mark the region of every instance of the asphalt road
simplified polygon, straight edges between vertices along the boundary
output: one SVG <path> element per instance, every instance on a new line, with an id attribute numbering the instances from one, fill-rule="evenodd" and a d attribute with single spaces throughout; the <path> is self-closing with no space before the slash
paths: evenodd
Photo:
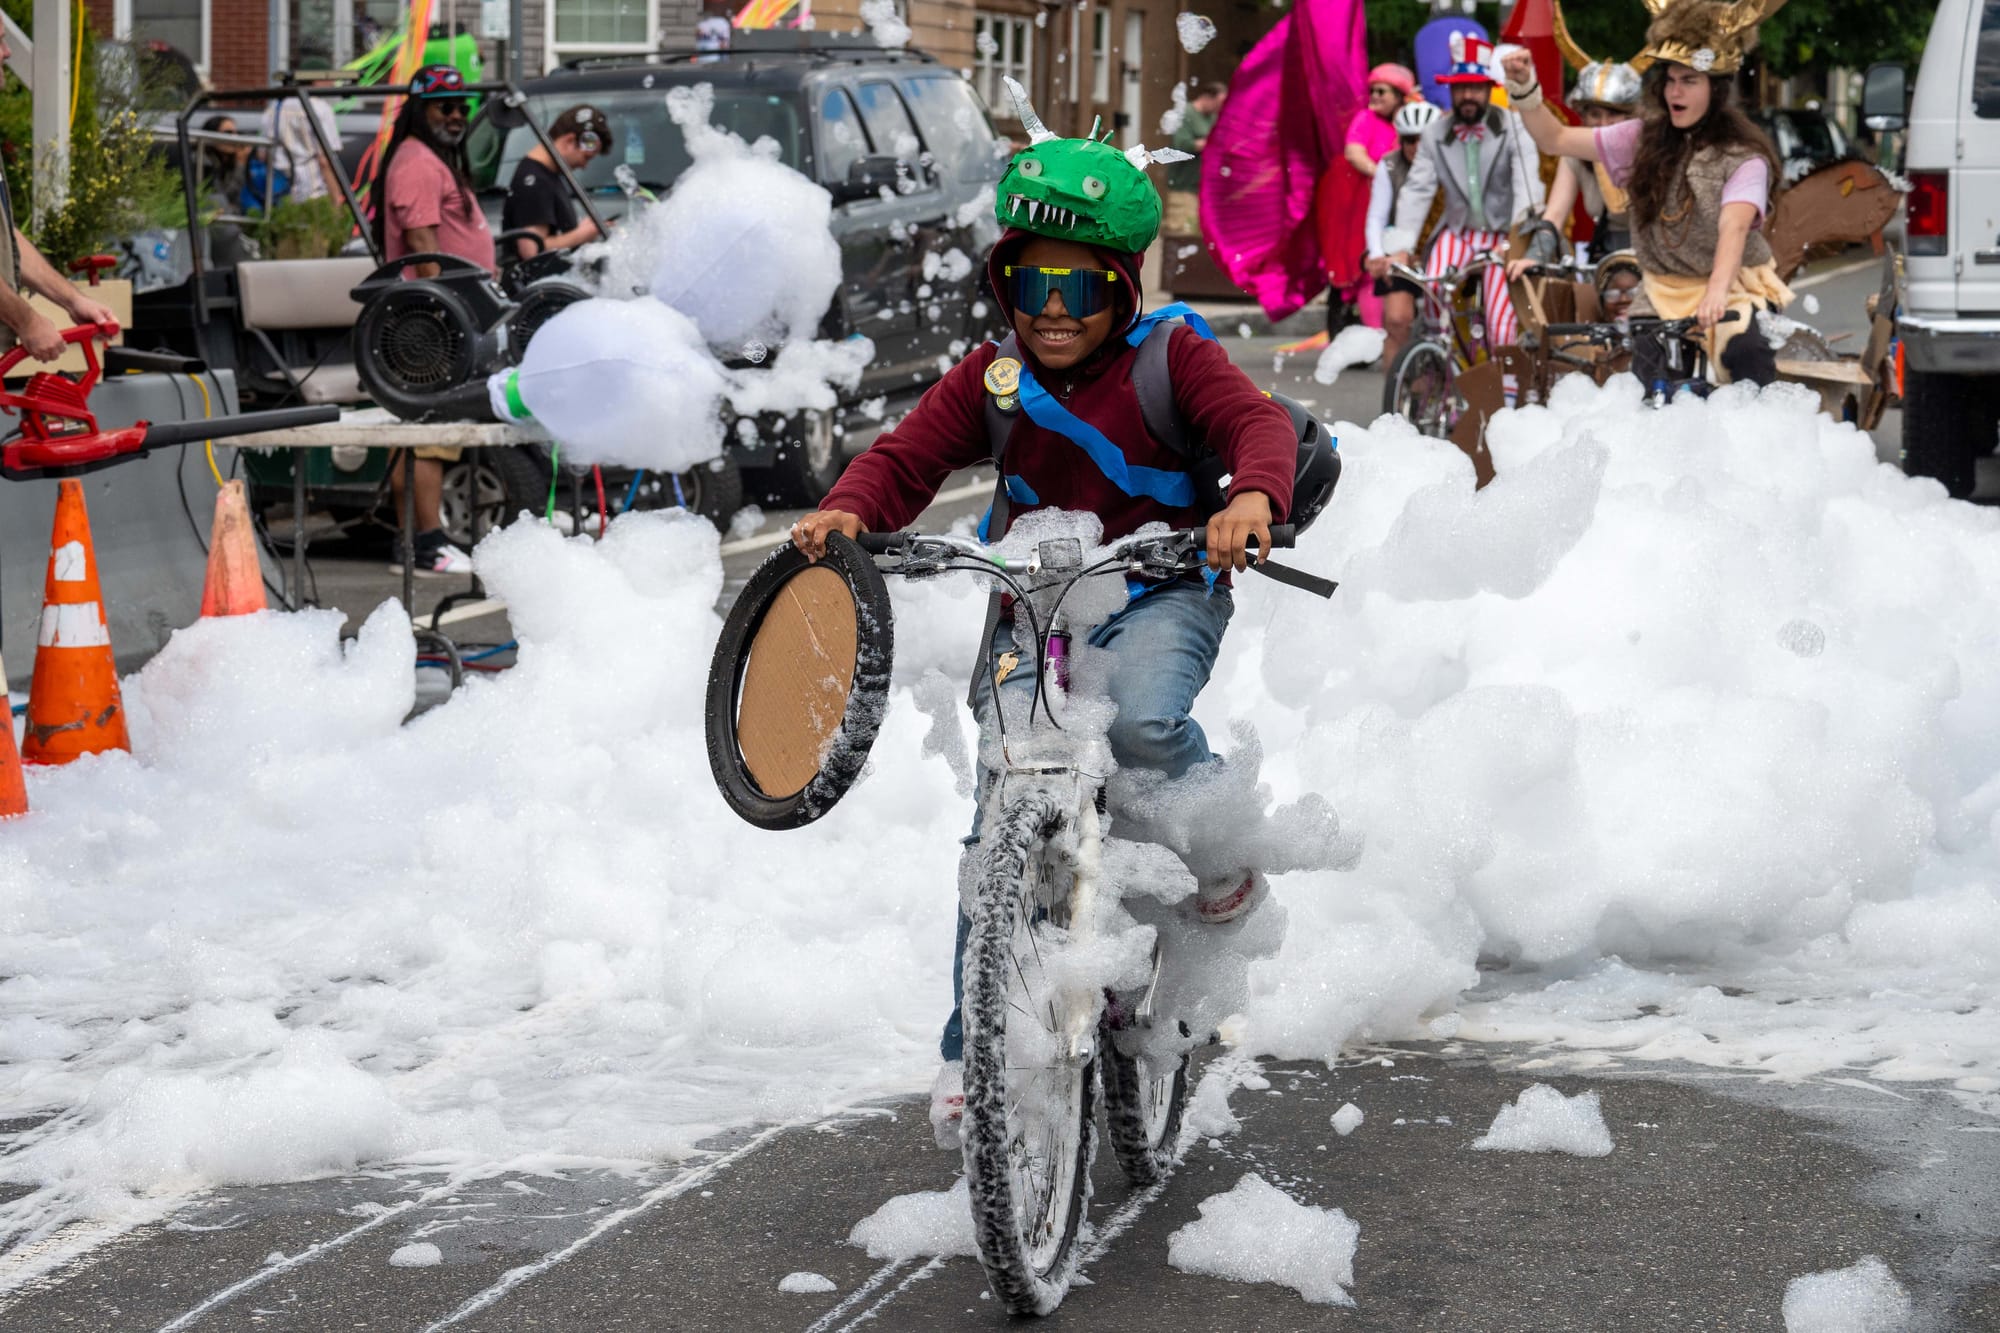
<path id="1" fill-rule="evenodd" d="M 1339 1066 L 1268 1065 L 1266 1089 L 1239 1088 L 1230 1101 L 1244 1128 L 1231 1138 L 1196 1142 L 1165 1186 L 1133 1194 L 1100 1154 L 1085 1277 L 1048 1327 L 1157 1333 L 1236 1328 L 1567 1333 L 1782 1329 L 1783 1292 L 1791 1278 L 1880 1256 L 1909 1288 L 1921 1311 L 1911 1330 L 2000 1330 L 2000 1222 L 1991 1213 L 2000 1160 L 1990 1121 L 1941 1093 L 1818 1082 L 1774 1088 L 1672 1067 L 1578 1079 L 1522 1068 L 1533 1052 L 1429 1044 L 1356 1052 Z M 987 1328 L 1006 1325 L 971 1258 L 876 1261 L 845 1240 L 854 1225 L 896 1194 L 950 1187 L 957 1158 L 933 1148 L 920 1099 L 716 1143 L 711 1155 L 638 1181 L 596 1175 L 508 1176 L 447 1186 L 369 1175 L 218 1194 L 192 1203 L 170 1222 L 101 1246 L 80 1263 L 0 1299 L 0 1329 L 802 1330 Z M 1342 1209 L 1361 1226 L 1349 1307 L 1309 1305 L 1289 1289 L 1189 1275 L 1167 1266 L 1168 1236 L 1250 1171 L 1310 1205 Z M 1535 1081 L 1598 1094 L 1616 1146 L 1605 1158 L 1473 1151 L 1471 1145 L 1501 1106 Z M 819 1273 L 835 1285 L 827 1294 L 786 1294 L 778 1283 L 793 1272 Z M 419 1241 L 439 1248 L 433 1267 L 399 1267 L 390 1256 Z M 1328 1127 L 1332 1112 L 1351 1100 L 1368 1118 L 1345 1139 Z"/>
<path id="2" fill-rule="evenodd" d="M 1562 1077 L 1544 1051 L 1430 1043 L 1349 1052 L 1338 1066 L 1267 1065 L 1268 1088 L 1235 1091 L 1238 1135 L 1190 1142 L 1184 1164 L 1162 1188 L 1130 1194 L 1106 1154 L 1099 1161 L 1086 1278 L 1049 1325 L 1093 1330 L 1342 1329 L 1471 1333 L 1785 1329 L 1780 1307 L 1790 1279 L 1880 1255 L 1914 1296 L 1920 1331 L 2000 1333 L 2000 1123 L 1973 1098 L 1942 1089 L 1827 1079 L 1780 1085 L 1665 1064 Z M 845 1239 L 855 1224 L 896 1194 L 949 1187 L 957 1159 L 932 1147 L 921 1099 L 864 1107 L 811 1124 L 749 1128 L 636 1178 L 591 1171 L 453 1180 L 394 1170 L 190 1197 L 162 1223 L 109 1240 L 80 1227 L 0 1256 L 0 1330 L 457 1329 L 475 1330 L 946 1329 L 1004 1325 L 969 1258 L 875 1261 Z M 1168 1237 L 1251 1170 L 1305 1203 L 1342 1209 L 1361 1226 L 1351 1307 L 1309 1305 L 1289 1289 L 1188 1275 L 1167 1266 Z M 1536 1080 L 1598 1093 L 1617 1148 L 1601 1158 L 1475 1152 L 1469 1147 L 1503 1105 Z M 1379 404 L 1380 374 L 1350 370 L 1332 387 L 1311 382 L 1311 355 L 1275 361 L 1282 337 L 1223 326 L 1232 354 L 1262 383 L 1311 400 L 1326 420 L 1370 421 Z M 358 619 L 396 584 L 385 569 L 321 565 L 321 587 Z M 762 532 L 734 536 L 723 548 L 732 589 L 781 537 L 792 515 L 769 513 Z M 1828 330 L 1873 287 L 1872 272 L 1840 271 L 1814 282 Z M 926 523 L 980 511 L 986 486 L 956 477 Z M 452 627 L 467 642 L 505 639 L 504 609 L 488 609 Z M 829 1294 L 781 1293 L 779 1279 L 803 1270 L 832 1280 Z M 1351 1100 L 1368 1118 L 1349 1138 L 1333 1133 L 1328 1117 Z M 416 1242 L 438 1247 L 434 1266 L 404 1267 L 390 1257 Z M 425 580 L 420 611 L 458 581 Z M 1877 436 L 1893 459 L 1895 421 Z"/>

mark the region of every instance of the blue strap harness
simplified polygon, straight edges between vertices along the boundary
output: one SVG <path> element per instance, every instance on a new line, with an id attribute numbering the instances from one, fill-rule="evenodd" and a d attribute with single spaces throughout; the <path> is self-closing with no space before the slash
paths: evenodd
<path id="1" fill-rule="evenodd" d="M 1121 448 L 1096 427 L 1076 416 L 1023 365 L 1018 391 L 1022 411 L 1037 425 L 1076 444 L 1107 479 L 1129 496 L 1149 498 L 1172 508 L 1192 507 L 1196 500 L 1193 477 L 1188 472 L 1131 465 Z M 1124 335 L 1128 346 L 1139 347 L 1158 326 L 1172 319 L 1182 319 L 1201 336 L 1213 340 L 1215 336 L 1208 322 L 1186 303 L 1175 302 L 1140 318 Z M 1021 477 L 1009 474 L 1004 478 L 1009 499 L 1018 504 L 1039 504 L 1036 494 Z M 990 523 L 990 511 L 980 526 L 983 540 Z"/>
<path id="2" fill-rule="evenodd" d="M 1148 498 L 1173 508 L 1190 508 L 1197 502 L 1193 475 L 1187 472 L 1138 466 L 1128 462 L 1123 450 L 1096 427 L 1080 418 L 1038 382 L 1025 364 L 1021 370 L 1018 392 L 1022 411 L 1037 425 L 1078 445 L 1105 477 L 1128 496 Z M 1142 345 L 1158 326 L 1172 319 L 1182 319 L 1203 338 L 1216 339 L 1206 319 L 1184 302 L 1174 302 L 1141 318 L 1124 335 L 1129 347 Z M 1039 505 L 1038 496 L 1021 476 L 1003 473 L 1007 497 L 1015 504 Z M 987 540 L 993 512 L 990 507 L 978 526 L 981 541 Z M 1139 584 L 1132 589 L 1132 597 L 1142 595 L 1151 585 Z M 1211 589 L 1216 578 L 1212 571 L 1203 570 Z"/>

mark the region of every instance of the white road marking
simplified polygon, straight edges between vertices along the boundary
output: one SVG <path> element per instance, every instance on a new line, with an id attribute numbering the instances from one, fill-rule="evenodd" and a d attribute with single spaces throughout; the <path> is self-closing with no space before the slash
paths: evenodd
<path id="1" fill-rule="evenodd" d="M 664 1201 L 668 1201 L 709 1180 L 718 1172 L 796 1125 L 788 1123 L 770 1126 L 740 1146 L 648 1192 L 635 1204 L 609 1213 L 579 1238 L 531 1263 L 507 1271 L 498 1282 L 471 1297 L 446 1316 L 426 1326 L 424 1333 L 434 1333 L 493 1305 L 517 1287 L 568 1260 L 608 1232 Z"/>
<path id="2" fill-rule="evenodd" d="M 506 603 L 499 598 L 489 598 L 463 605 L 446 612 L 437 618 L 438 627 L 460 622 L 507 610 Z M 415 617 L 418 622 L 428 623 L 428 617 Z"/>
<path id="3" fill-rule="evenodd" d="M 455 1180 L 385 1209 L 354 1228 L 263 1268 L 246 1278 L 213 1294 L 194 1307 L 161 1326 L 157 1333 L 175 1333 L 192 1325 L 207 1313 L 276 1276 L 312 1261 L 343 1246 L 394 1218 L 437 1199 L 445 1198 L 463 1189 L 464 1181 Z"/>
<path id="4" fill-rule="evenodd" d="M 804 1333 L 826 1333 L 843 1314 L 867 1297 L 904 1266 L 906 1260 L 891 1260 L 852 1293 L 808 1327 Z"/>
<path id="5" fill-rule="evenodd" d="M 1833 279 L 1871 267 L 1879 267 L 1883 261 L 1878 257 L 1871 256 L 1801 278 L 1788 284 L 1795 291 L 1822 284 Z"/>
<path id="6" fill-rule="evenodd" d="M 844 1333 L 874 1318 L 878 1312 L 908 1288 L 918 1282 L 926 1279 L 941 1269 L 946 1261 L 942 1256 L 934 1256 L 925 1264 L 907 1277 L 893 1289 L 842 1328 L 840 1333 Z"/>

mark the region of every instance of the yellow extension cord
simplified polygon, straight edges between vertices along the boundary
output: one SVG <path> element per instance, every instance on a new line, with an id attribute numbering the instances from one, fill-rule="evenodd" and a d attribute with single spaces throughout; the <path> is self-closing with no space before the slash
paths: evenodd
<path id="1" fill-rule="evenodd" d="M 72 87 L 69 113 L 69 123 L 73 129 L 79 104 L 82 55 L 82 32 L 85 21 L 85 11 L 84 0 L 76 0 L 72 37 L 73 49 Z"/>
<path id="2" fill-rule="evenodd" d="M 220 490 L 225 484 L 215 458 L 212 438 L 204 441 L 206 458 L 216 484 Z M 200 375 L 190 376 L 201 394 L 204 405 L 204 420 L 212 419 L 212 407 L 209 393 Z"/>

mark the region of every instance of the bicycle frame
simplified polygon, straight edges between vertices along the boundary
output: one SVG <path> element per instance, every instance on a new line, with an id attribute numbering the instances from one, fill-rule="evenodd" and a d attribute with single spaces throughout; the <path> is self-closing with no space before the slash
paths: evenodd
<path id="1" fill-rule="evenodd" d="M 1479 280 L 1496 261 L 1480 257 L 1456 268 L 1429 275 L 1407 265 L 1396 265 L 1391 272 L 1416 286 L 1421 294 L 1417 336 L 1440 342 L 1451 351 L 1454 370 L 1464 370 L 1490 354 L 1483 335 L 1476 338 L 1472 332 L 1472 318 L 1476 311 L 1484 328 L 1484 309 L 1477 301 L 1467 304 L 1462 299 L 1463 288 Z"/>

